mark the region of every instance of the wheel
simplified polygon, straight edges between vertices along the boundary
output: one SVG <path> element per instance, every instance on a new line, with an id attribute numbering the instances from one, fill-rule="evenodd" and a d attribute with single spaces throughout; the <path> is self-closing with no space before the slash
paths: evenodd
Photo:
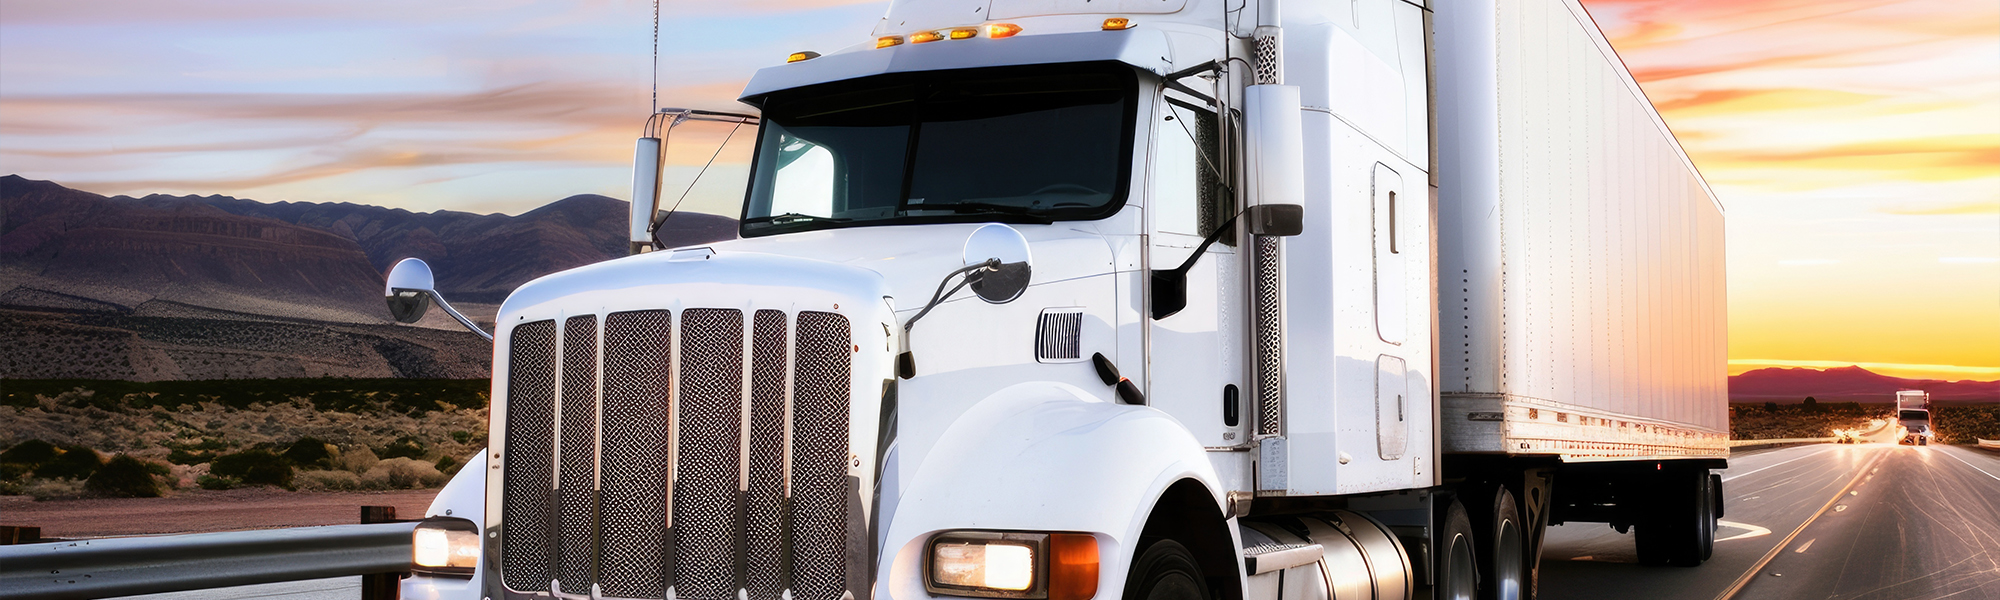
<path id="1" fill-rule="evenodd" d="M 1476 540 L 1471 524 L 1464 508 L 1456 499 L 1448 505 L 1438 530 L 1436 581 L 1432 597 L 1437 600 L 1471 600 L 1477 596 L 1477 585 L 1478 573 L 1475 548 Z"/>
<path id="2" fill-rule="evenodd" d="M 1123 598 L 1134 600 L 1208 600 L 1209 596 L 1205 580 L 1192 554 L 1181 544 L 1172 540 L 1160 540 L 1152 544 L 1134 562 Z"/>
<path id="3" fill-rule="evenodd" d="M 1703 560 L 1704 537 L 1712 541 L 1713 530 L 1709 513 L 1703 507 L 1708 505 L 1707 472 L 1669 471 L 1654 481 L 1649 490 L 1651 499 L 1635 525 L 1635 538 L 1639 562 L 1644 565 L 1698 566 Z"/>
<path id="4" fill-rule="evenodd" d="M 1698 500 L 1699 506 L 1699 561 L 1705 561 L 1712 557 L 1716 530 L 1716 503 L 1713 488 L 1714 482 L 1706 470 L 1696 472 L 1696 479 L 1700 487 Z"/>
<path id="5" fill-rule="evenodd" d="M 1504 486 L 1494 485 L 1478 488 L 1471 494 L 1463 497 L 1471 501 L 1473 506 L 1468 513 L 1479 517 L 1471 520 L 1479 558 L 1478 567 L 1480 598 L 1487 600 L 1520 600 L 1527 597 L 1525 581 L 1525 548 L 1520 513 L 1512 493 Z"/>

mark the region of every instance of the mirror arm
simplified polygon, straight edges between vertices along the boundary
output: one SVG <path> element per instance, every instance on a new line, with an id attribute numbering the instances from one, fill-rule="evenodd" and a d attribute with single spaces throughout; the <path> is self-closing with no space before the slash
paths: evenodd
<path id="1" fill-rule="evenodd" d="M 439 293 L 429 290 L 421 290 L 426 294 L 441 308 L 448 314 L 469 330 L 491 343 L 494 339 L 493 334 L 485 331 L 468 318 L 453 308 Z"/>
<path id="2" fill-rule="evenodd" d="M 999 258 L 991 258 L 986 261 L 957 269 L 943 277 L 934 295 L 918 313 L 903 323 L 904 335 L 900 336 L 900 351 L 896 360 L 896 368 L 898 376 L 903 379 L 913 378 L 915 374 L 914 356 L 909 346 L 910 333 L 916 323 L 938 305 L 971 283 L 974 277 L 986 271 L 997 269 L 1001 266 Z M 946 287 L 952 279 L 962 274 L 967 276 L 947 292 Z"/>
<path id="3" fill-rule="evenodd" d="M 1210 107 L 1219 107 L 1220 105 L 1214 97 L 1196 91 L 1182 83 L 1179 80 L 1189 76 L 1220 70 L 1220 66 L 1214 59 L 1190 68 L 1168 74 L 1162 78 L 1165 86 L 1170 89 L 1183 93 L 1206 102 Z"/>
<path id="4" fill-rule="evenodd" d="M 1154 287 L 1151 306 L 1152 318 L 1156 320 L 1167 318 L 1177 313 L 1186 306 L 1186 275 L 1212 245 L 1224 234 L 1233 230 L 1234 224 L 1244 212 L 1239 212 L 1217 226 L 1182 264 L 1171 270 L 1155 270 L 1151 275 L 1151 280 Z"/>

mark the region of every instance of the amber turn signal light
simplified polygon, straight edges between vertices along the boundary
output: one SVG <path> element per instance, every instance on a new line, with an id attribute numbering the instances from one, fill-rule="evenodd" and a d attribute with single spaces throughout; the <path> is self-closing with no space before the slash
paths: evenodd
<path id="1" fill-rule="evenodd" d="M 787 63 L 793 63 L 812 59 L 821 56 L 819 53 L 811 51 L 794 52 L 788 56 Z"/>
<path id="2" fill-rule="evenodd" d="M 949 38 L 953 40 L 966 39 L 975 37 L 977 33 L 977 28 L 956 28 L 949 31 Z"/>
<path id="3" fill-rule="evenodd" d="M 1114 17 L 1105 19 L 1102 25 L 1102 30 L 1123 30 L 1132 28 L 1134 26 L 1128 18 Z"/>
<path id="4" fill-rule="evenodd" d="M 1089 600 L 1095 596 L 1098 586 L 1100 561 L 1097 541 L 1093 535 L 1070 533 L 1052 533 L 1049 537 L 1049 564 L 1050 572 L 1048 592 L 1048 600 Z"/>
<path id="5" fill-rule="evenodd" d="M 903 44 L 903 39 L 899 36 L 884 36 L 879 38 L 876 43 L 876 48 L 886 48 Z"/>
<path id="6" fill-rule="evenodd" d="M 1022 28 L 1014 24 L 1004 23 L 994 23 L 985 26 L 988 38 L 996 39 L 1010 37 L 1021 32 Z"/>
<path id="7" fill-rule="evenodd" d="M 911 43 L 919 44 L 942 40 L 945 39 L 945 34 L 935 31 L 925 31 L 912 34 L 909 39 Z"/>

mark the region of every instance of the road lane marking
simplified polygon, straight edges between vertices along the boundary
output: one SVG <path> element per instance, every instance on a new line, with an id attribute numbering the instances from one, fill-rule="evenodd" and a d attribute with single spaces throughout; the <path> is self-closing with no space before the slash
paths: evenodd
<path id="1" fill-rule="evenodd" d="M 1774 546 L 1757 562 L 1717 596 L 1714 600 L 1728 600 L 1741 592 L 1760 571 L 1772 561 L 1775 557 L 1820 516 L 1841 500 L 1847 490 L 1862 478 L 1863 474 L 1876 466 L 1887 454 L 1875 452 L 1868 464 L 1856 472 L 1852 479 L 1821 508 L 1805 520 L 1784 539 Z"/>
<path id="2" fill-rule="evenodd" d="M 1827 448 L 1835 448 L 1838 446 L 1825 446 L 1818 451 L 1806 454 L 1802 456 L 1791 459 L 1742 473 L 1725 476 L 1722 481 L 1726 482 L 1765 470 L 1821 454 L 1825 453 Z"/>
<path id="3" fill-rule="evenodd" d="M 1995 475 L 1982 469 L 1959 457 L 1955 456 L 1952 451 L 1939 452 L 1944 455 L 1949 456 L 1986 475 L 1997 480 L 2000 480 L 2000 476 Z"/>
<path id="4" fill-rule="evenodd" d="M 1772 533 L 1769 529 L 1759 526 L 1718 519 L 1716 523 L 1720 526 L 1745 530 L 1745 533 L 1741 533 L 1725 538 L 1715 540 L 1716 543 L 1733 540 L 1750 538 L 1763 536 Z"/>
<path id="5" fill-rule="evenodd" d="M 1795 550 L 1795 553 L 1803 553 L 1816 541 L 1816 537 L 1815 539 L 1809 540 L 1804 544 Z"/>

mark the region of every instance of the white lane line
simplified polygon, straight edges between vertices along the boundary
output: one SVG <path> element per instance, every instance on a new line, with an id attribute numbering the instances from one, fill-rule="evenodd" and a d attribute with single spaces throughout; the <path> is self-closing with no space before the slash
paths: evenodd
<path id="1" fill-rule="evenodd" d="M 1827 446 L 1815 452 L 1809 453 L 1802 456 L 1780 462 L 1753 470 L 1742 473 L 1734 474 L 1724 477 L 1722 481 L 1727 482 L 1745 476 L 1792 462 L 1815 456 L 1825 453 L 1828 449 L 1838 447 L 1836 446 Z"/>
<path id="2" fill-rule="evenodd" d="M 1714 600 L 1730 600 L 1743 590 L 1775 557 L 1818 518 L 1834 506 L 1842 498 L 1838 493 L 1804 521 L 1785 538 L 1775 545 L 1759 560 L 1734 581 L 1731 585 L 1716 596 Z M 1887 453 L 1871 453 L 1872 455 L 1861 469 L 1874 469 Z M 1843 492 L 1861 479 L 1862 473 L 1857 471 L 1852 479 L 1843 488 Z"/>
<path id="3" fill-rule="evenodd" d="M 1796 549 L 1794 553 L 1804 553 L 1816 540 L 1816 538 L 1808 541 Z"/>
<path id="4" fill-rule="evenodd" d="M 1955 453 L 1951 451 L 1945 451 L 1939 453 L 1949 456 L 1986 475 L 1997 480 L 2000 480 L 2000 476 L 1995 475 L 1982 469 L 1966 460 L 1955 455 Z"/>
<path id="5" fill-rule="evenodd" d="M 1725 520 L 1716 520 L 1719 526 L 1745 530 L 1744 532 L 1725 538 L 1715 540 L 1716 543 L 1733 540 L 1757 537 L 1771 534 L 1771 530 L 1759 526 L 1741 523 Z"/>

